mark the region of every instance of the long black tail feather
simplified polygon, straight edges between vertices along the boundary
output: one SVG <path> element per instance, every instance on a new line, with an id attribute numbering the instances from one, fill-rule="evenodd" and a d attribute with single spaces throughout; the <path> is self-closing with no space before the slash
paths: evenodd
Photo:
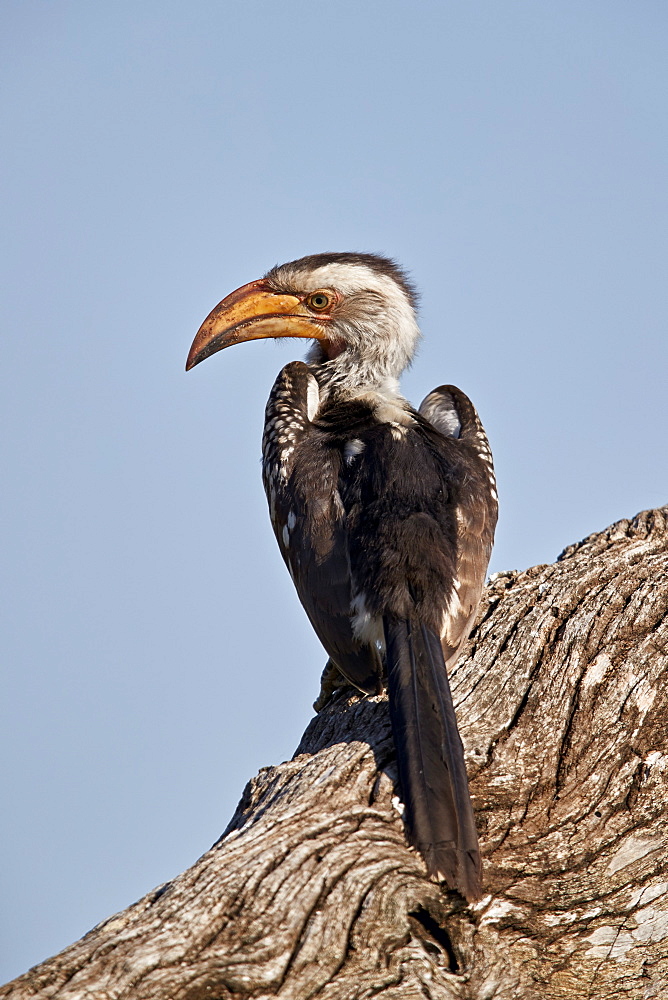
<path id="1" fill-rule="evenodd" d="M 478 840 L 470 797 L 462 743 L 459 734 L 440 641 L 434 633 L 416 619 L 400 620 L 385 618 L 385 628 L 390 715 L 397 756 L 402 796 L 406 811 L 405 820 L 410 841 L 421 853 L 431 874 L 440 878 L 471 901 L 481 897 L 481 866 Z"/>

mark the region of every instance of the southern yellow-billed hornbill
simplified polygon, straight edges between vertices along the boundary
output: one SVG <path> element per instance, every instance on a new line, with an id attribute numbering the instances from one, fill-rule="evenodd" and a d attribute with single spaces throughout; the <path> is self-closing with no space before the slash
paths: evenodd
<path id="1" fill-rule="evenodd" d="M 274 267 L 262 278 L 231 292 L 208 316 L 194 340 L 187 362 L 188 369 L 221 349 L 248 339 L 295 336 L 314 340 L 306 363 L 292 361 L 279 374 L 267 403 L 263 447 L 264 482 L 279 546 L 311 623 L 334 664 L 351 683 L 367 693 L 378 692 L 385 676 L 408 836 L 424 858 L 429 871 L 471 900 L 480 896 L 480 856 L 461 739 L 458 732 L 447 675 L 470 631 L 485 579 L 498 511 L 491 454 L 483 427 L 470 400 L 454 386 L 442 386 L 428 395 L 417 412 L 399 395 L 397 378 L 410 362 L 420 336 L 415 315 L 415 292 L 403 272 L 391 260 L 370 254 L 325 253 Z"/>

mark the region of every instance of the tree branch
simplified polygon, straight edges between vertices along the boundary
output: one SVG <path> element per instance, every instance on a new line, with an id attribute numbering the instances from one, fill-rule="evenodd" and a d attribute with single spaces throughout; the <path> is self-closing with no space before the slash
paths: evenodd
<path id="1" fill-rule="evenodd" d="M 94 998 L 98 1000 L 223 1000 L 233 997 L 329 998 L 503 1000 L 661 997 L 668 995 L 668 862 L 666 846 L 668 687 L 668 507 L 625 520 L 568 548 L 555 564 L 495 576 L 488 586 L 469 647 L 451 678 L 484 856 L 483 883 L 487 896 L 473 906 L 427 879 L 423 862 L 404 840 L 386 701 L 339 690 L 309 725 L 293 760 L 261 771 L 248 785 L 230 825 L 218 843 L 189 870 L 99 926 L 75 944 L 0 990 L 3 1000 Z"/>

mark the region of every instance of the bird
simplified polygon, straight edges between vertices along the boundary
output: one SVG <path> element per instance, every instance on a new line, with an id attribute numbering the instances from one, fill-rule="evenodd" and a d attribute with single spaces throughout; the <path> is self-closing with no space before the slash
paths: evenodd
<path id="1" fill-rule="evenodd" d="M 400 393 L 399 377 L 413 359 L 421 337 L 417 319 L 417 291 L 405 271 L 389 257 L 373 253 L 327 252 L 273 266 L 264 276 L 229 293 L 207 316 L 191 344 L 186 371 L 227 347 L 252 339 L 293 337 L 312 341 L 305 360 L 288 363 L 278 374 L 267 402 L 262 446 L 263 478 L 273 529 L 301 603 L 332 664 L 349 684 L 370 696 L 387 689 L 405 831 L 410 844 L 423 857 L 428 874 L 471 902 L 481 897 L 481 857 L 464 756 L 448 678 L 470 633 L 482 593 L 495 532 L 498 498 L 491 451 L 484 428 L 470 399 L 457 387 L 444 384 L 429 393 L 416 411 Z"/>

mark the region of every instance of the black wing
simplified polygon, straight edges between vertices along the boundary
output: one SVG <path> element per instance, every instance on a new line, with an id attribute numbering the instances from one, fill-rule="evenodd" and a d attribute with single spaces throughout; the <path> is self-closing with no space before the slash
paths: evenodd
<path id="1" fill-rule="evenodd" d="M 267 405 L 263 446 L 263 476 L 273 526 L 281 552 L 293 579 L 298 595 L 316 633 L 332 660 L 352 684 L 369 693 L 378 692 L 381 673 L 380 652 L 354 637 L 351 619 L 351 578 L 348 554 L 345 513 L 338 487 L 342 453 L 312 421 L 318 409 L 318 385 L 305 363 L 293 362 L 283 369 L 276 380 Z"/>
<path id="2" fill-rule="evenodd" d="M 465 468 L 459 478 L 452 498 L 457 525 L 455 564 L 451 590 L 447 596 L 447 612 L 444 618 L 441 633 L 444 655 L 447 665 L 454 664 L 471 629 L 484 585 L 493 542 L 498 513 L 498 501 L 491 449 L 479 416 L 469 398 L 455 386 L 444 385 L 431 392 L 421 404 L 419 414 L 438 432 L 438 437 L 432 435 L 446 456 L 457 450 L 464 461 Z"/>

